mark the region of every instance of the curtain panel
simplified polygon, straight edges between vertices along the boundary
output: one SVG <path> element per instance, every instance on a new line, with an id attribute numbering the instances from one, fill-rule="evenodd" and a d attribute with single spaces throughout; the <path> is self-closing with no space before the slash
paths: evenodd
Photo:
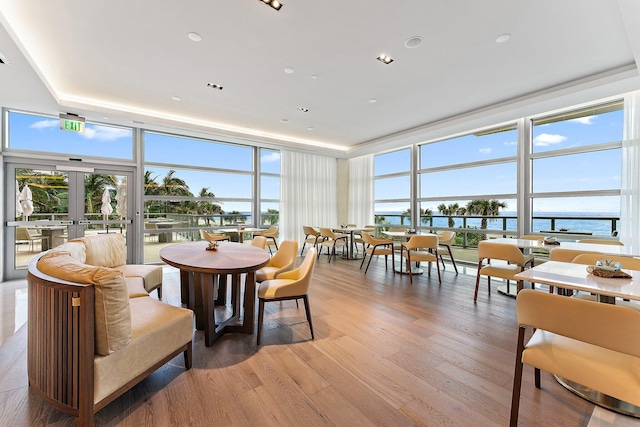
<path id="1" fill-rule="evenodd" d="M 337 162 L 335 158 L 290 151 L 281 151 L 281 191 L 280 210 L 280 239 L 286 239 L 295 240 L 302 244 L 304 236 L 302 226 L 328 227 L 337 226 Z"/>
<path id="2" fill-rule="evenodd" d="M 368 155 L 348 160 L 349 177 L 348 198 L 348 223 L 352 223 L 362 227 L 370 224 L 374 224 L 374 155 Z"/>
<path id="3" fill-rule="evenodd" d="M 624 126 L 622 146 L 622 164 L 620 214 L 620 226 L 619 235 L 620 241 L 631 248 L 631 253 L 640 253 L 640 247 L 640 91 L 636 91 L 625 96 L 624 103 Z"/>

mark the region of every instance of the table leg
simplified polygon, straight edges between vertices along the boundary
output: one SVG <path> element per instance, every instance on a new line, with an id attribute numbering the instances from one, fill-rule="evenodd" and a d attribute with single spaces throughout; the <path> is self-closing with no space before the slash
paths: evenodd
<path id="1" fill-rule="evenodd" d="M 256 278 L 255 271 L 248 272 L 245 277 L 244 313 L 244 319 L 242 328 L 242 332 L 250 334 L 254 332 L 254 321 L 255 303 L 256 297 L 255 293 L 256 285 Z"/>
<path id="2" fill-rule="evenodd" d="M 202 292 L 204 315 L 204 328 L 205 346 L 211 346 L 217 338 L 216 333 L 215 315 L 214 306 L 214 284 L 215 282 L 213 274 L 207 274 L 201 273 L 196 275 L 200 277 Z"/>

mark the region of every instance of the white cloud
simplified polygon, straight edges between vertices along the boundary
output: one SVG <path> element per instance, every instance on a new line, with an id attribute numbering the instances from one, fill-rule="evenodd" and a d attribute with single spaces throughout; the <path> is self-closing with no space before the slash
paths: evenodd
<path id="1" fill-rule="evenodd" d="M 535 146 L 543 147 L 564 142 L 567 138 L 564 136 L 556 134 L 549 134 L 543 133 L 534 138 L 533 142 Z"/>
<path id="2" fill-rule="evenodd" d="M 262 162 L 268 163 L 280 161 L 280 153 L 278 152 L 270 152 L 267 154 L 262 156 L 261 159 Z"/>
<path id="3" fill-rule="evenodd" d="M 50 128 L 59 127 L 60 121 L 51 119 L 49 120 L 43 120 L 35 122 L 29 126 L 30 128 L 37 129 L 45 129 Z"/>
<path id="4" fill-rule="evenodd" d="M 483 148 L 479 149 L 479 152 L 483 154 L 488 154 L 492 152 L 492 149 L 490 148 Z"/>
<path id="5" fill-rule="evenodd" d="M 517 145 L 517 141 L 512 141 L 510 142 L 505 142 L 504 145 L 507 146 L 513 146 Z"/>
<path id="6" fill-rule="evenodd" d="M 96 126 L 85 127 L 85 132 L 80 135 L 87 139 L 92 140 L 111 141 L 116 140 L 122 138 L 131 138 L 131 133 L 129 130 L 117 128 L 94 125 Z"/>
<path id="7" fill-rule="evenodd" d="M 593 119 L 598 116 L 585 116 L 587 117 L 582 117 L 570 120 L 568 121 L 588 125 L 594 124 Z"/>

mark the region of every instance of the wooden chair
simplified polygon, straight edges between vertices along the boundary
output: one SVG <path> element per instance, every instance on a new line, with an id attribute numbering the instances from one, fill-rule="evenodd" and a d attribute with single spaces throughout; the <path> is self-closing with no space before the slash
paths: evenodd
<path id="1" fill-rule="evenodd" d="M 335 258 L 336 251 L 336 247 L 340 246 L 344 249 L 346 245 L 347 236 L 343 234 L 337 234 L 333 232 L 330 228 L 322 228 L 321 226 L 320 231 L 322 240 L 319 244 L 320 247 L 317 254 L 318 258 L 320 257 L 322 251 L 322 247 L 326 247 L 329 257 L 329 264 L 333 255 Z"/>
<path id="2" fill-rule="evenodd" d="M 640 341 L 637 336 L 640 325 L 640 312 L 626 307 L 566 297 L 525 289 L 518 294 L 516 301 L 517 322 L 519 326 L 512 397 L 510 426 L 517 427 L 523 368 L 523 363 L 534 367 L 535 387 L 541 388 L 540 371 L 545 371 L 598 392 L 635 405 L 640 405 L 640 380 L 634 368 L 640 364 Z M 534 328 L 533 336 L 525 343 L 526 328 Z"/>
<path id="3" fill-rule="evenodd" d="M 478 293 L 480 279 L 481 275 L 487 276 L 488 289 L 488 293 L 491 294 L 491 277 L 497 277 L 507 280 L 507 293 L 509 290 L 509 280 L 517 281 L 518 285 L 518 291 L 522 290 L 523 282 L 517 280 L 514 276 L 525 269 L 527 265 L 527 259 L 517 246 L 509 244 L 496 243 L 489 241 L 482 241 L 478 243 L 478 269 L 477 273 L 474 297 L 474 302 L 476 302 Z M 493 261 L 505 261 L 506 264 L 498 263 Z"/>
<path id="4" fill-rule="evenodd" d="M 260 269 L 256 271 L 256 281 L 260 282 L 276 278 L 279 274 L 292 269 L 295 263 L 297 256 L 297 251 L 298 245 L 297 241 L 291 240 L 284 240 L 281 244 L 278 250 L 271 258 L 267 264 Z"/>
<path id="5" fill-rule="evenodd" d="M 395 258 L 393 246 L 393 241 L 390 239 L 381 239 L 373 237 L 368 232 L 364 231 L 360 234 L 365 246 L 368 245 L 365 249 L 360 268 L 361 270 L 368 254 L 369 256 L 369 261 L 365 270 L 365 275 L 367 272 L 373 256 L 385 256 L 385 270 L 387 267 L 388 255 L 392 255 L 392 266 L 395 274 Z"/>
<path id="6" fill-rule="evenodd" d="M 18 226 L 16 229 L 16 242 L 26 242 L 30 244 L 30 251 L 34 253 L 34 242 L 39 242 L 41 250 L 43 246 L 43 242 L 47 242 L 47 246 L 49 246 L 49 236 L 44 236 L 33 229 L 26 227 L 22 226 Z"/>
<path id="7" fill-rule="evenodd" d="M 318 230 L 311 226 L 303 226 L 303 231 L 305 234 L 305 240 L 304 240 L 300 255 L 302 256 L 307 243 L 311 244 L 313 247 L 317 247 L 318 242 L 321 240 L 321 235 Z"/>
<path id="8" fill-rule="evenodd" d="M 456 233 L 452 231 L 443 231 L 438 235 L 439 241 L 439 246 L 446 248 L 448 252 L 456 274 L 458 274 L 457 266 L 456 265 L 455 260 L 452 253 L 451 246 L 453 243 L 454 238 L 455 240 Z M 439 256 L 442 263 L 444 270 L 445 266 L 444 262 L 441 251 Z"/>
<path id="9" fill-rule="evenodd" d="M 426 235 L 416 235 L 411 237 L 408 242 L 403 242 L 401 246 L 401 257 L 404 257 L 406 261 L 407 270 L 409 274 L 411 285 L 412 283 L 411 262 L 415 262 L 418 264 L 421 262 L 429 262 L 429 274 L 431 267 L 431 263 L 435 262 L 436 267 L 438 274 L 439 283 L 441 284 L 441 275 L 439 267 L 438 248 L 439 240 L 437 235 L 433 234 L 428 234 Z M 402 262 L 399 269 L 402 274 Z"/>
<path id="10" fill-rule="evenodd" d="M 316 248 L 311 248 L 307 253 L 301 265 L 296 269 L 284 272 L 279 274 L 276 279 L 263 281 L 259 286 L 258 293 L 259 307 L 257 337 L 257 345 L 260 345 L 261 335 L 264 313 L 264 305 L 266 302 L 275 301 L 294 300 L 303 299 L 305 307 L 306 317 L 310 327 L 311 339 L 314 340 L 314 335 L 309 304 L 308 295 L 313 270 L 316 258 Z M 297 246 L 294 252 L 297 252 Z"/>

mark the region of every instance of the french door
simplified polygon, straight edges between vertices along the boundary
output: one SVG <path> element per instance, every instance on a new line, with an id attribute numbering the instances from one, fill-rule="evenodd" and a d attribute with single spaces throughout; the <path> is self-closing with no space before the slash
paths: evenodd
<path id="1" fill-rule="evenodd" d="M 25 277 L 28 265 L 32 258 L 41 252 L 63 244 L 71 239 L 93 234 L 112 233 L 122 233 L 127 239 L 127 261 L 133 260 L 134 248 L 135 224 L 132 220 L 134 211 L 134 169 L 130 167 L 119 167 L 100 165 L 50 164 L 6 163 L 5 168 L 6 195 L 5 200 L 6 218 L 4 264 L 5 280 Z"/>

